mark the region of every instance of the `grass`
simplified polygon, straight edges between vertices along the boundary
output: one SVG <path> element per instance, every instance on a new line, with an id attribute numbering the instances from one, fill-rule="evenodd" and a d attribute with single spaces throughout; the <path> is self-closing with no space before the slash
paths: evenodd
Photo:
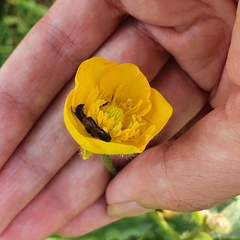
<path id="1" fill-rule="evenodd" d="M 11 53 L 32 27 L 46 12 L 51 4 L 52 4 L 53 0 L 45 0 L 40 1 L 30 0 L 1 0 L 0 5 L 0 67 L 2 65 Z"/>
<path id="2" fill-rule="evenodd" d="M 160 213 L 151 213 L 136 217 L 123 219 L 86 235 L 74 239 L 83 240 L 133 240 L 137 239 L 144 240 L 175 240 L 189 240 L 193 239 L 198 240 L 218 239 L 225 240 L 239 240 L 240 224 L 238 223 L 240 216 L 240 197 L 236 197 L 214 208 L 210 209 L 208 218 L 200 212 L 190 213 L 178 213 L 168 212 L 164 211 Z M 23 38 L 37 21 L 43 16 L 54 1 L 50 0 L 0 0 L 0 66 L 1 66 Z M 220 222 L 214 224 L 209 219 L 215 215 L 223 217 L 227 221 L 231 227 L 228 231 L 220 228 Z M 45 240 L 66 240 L 66 238 L 62 238 L 58 236 L 54 235 Z"/>

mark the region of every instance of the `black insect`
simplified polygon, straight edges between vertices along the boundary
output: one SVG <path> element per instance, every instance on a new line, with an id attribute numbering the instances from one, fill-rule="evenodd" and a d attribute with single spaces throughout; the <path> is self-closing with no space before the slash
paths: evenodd
<path id="1" fill-rule="evenodd" d="M 111 136 L 97 125 L 95 121 L 94 121 L 92 117 L 87 117 L 85 114 L 83 110 L 84 106 L 84 104 L 81 104 L 77 106 L 75 114 L 76 116 L 84 126 L 87 132 L 92 136 L 98 138 L 103 141 L 107 142 L 111 141 Z"/>

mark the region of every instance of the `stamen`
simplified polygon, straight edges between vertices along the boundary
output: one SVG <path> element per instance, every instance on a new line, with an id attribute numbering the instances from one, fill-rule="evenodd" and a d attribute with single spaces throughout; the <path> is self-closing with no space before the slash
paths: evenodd
<path id="1" fill-rule="evenodd" d="M 123 100 L 121 95 L 123 86 L 121 84 L 111 96 L 105 93 L 101 94 L 97 86 L 88 96 L 86 100 L 86 112 L 88 117 L 92 117 L 96 122 L 98 126 L 111 135 L 112 141 L 118 142 L 125 141 L 131 141 L 139 137 L 139 135 L 146 131 L 151 131 L 150 128 L 147 130 L 143 130 L 142 128 L 145 124 L 139 112 L 143 102 L 142 98 L 134 105 L 130 98 Z"/>

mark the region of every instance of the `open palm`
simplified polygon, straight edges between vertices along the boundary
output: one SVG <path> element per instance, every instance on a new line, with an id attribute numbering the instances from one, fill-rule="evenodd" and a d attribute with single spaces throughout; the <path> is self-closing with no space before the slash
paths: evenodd
<path id="1" fill-rule="evenodd" d="M 234 0 L 207 0 L 203 1 L 183 0 L 146 0 L 140 1 L 134 0 L 91 0 L 73 1 L 57 0 L 45 17 L 37 23 L 0 70 L 0 129 L 1 133 L 0 146 L 1 157 L 0 188 L 1 195 L 0 204 L 0 239 L 41 239 L 57 231 L 62 235 L 71 236 L 80 235 L 118 219 L 107 214 L 107 205 L 104 194 L 105 190 L 110 214 L 122 217 L 133 211 L 131 203 L 138 203 L 140 211 L 157 208 L 166 208 L 184 211 L 190 211 L 209 207 L 240 193 L 238 182 L 240 169 L 239 158 L 239 114 L 236 110 L 239 96 L 238 91 L 231 94 L 238 86 L 229 79 L 226 69 L 226 63 L 237 6 Z M 63 104 L 68 93 L 73 86 L 73 77 L 79 64 L 93 55 L 102 56 L 110 60 L 135 63 L 148 78 L 152 86 L 159 90 L 171 104 L 174 110 L 173 116 L 165 128 L 152 142 L 148 149 L 133 160 L 110 182 L 111 178 L 97 155 L 88 161 L 81 161 L 78 151 L 78 147 L 66 130 L 63 121 Z M 232 78 L 237 83 L 234 65 L 230 60 L 229 66 Z M 234 49 L 232 56 L 236 56 Z M 122 165 L 121 160 L 116 163 Z"/>

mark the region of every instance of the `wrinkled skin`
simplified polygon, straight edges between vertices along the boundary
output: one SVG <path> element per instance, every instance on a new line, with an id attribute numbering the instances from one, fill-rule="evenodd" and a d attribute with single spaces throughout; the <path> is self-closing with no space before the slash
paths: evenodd
<path id="1" fill-rule="evenodd" d="M 75 236 L 84 234 L 118 219 L 107 214 L 107 205 L 110 214 L 120 217 L 127 215 L 126 211 L 128 203 L 133 212 L 131 201 L 146 209 L 164 208 L 182 211 L 193 211 L 213 206 L 240 193 L 240 92 L 239 88 L 240 82 L 240 9 L 237 17 L 237 1 L 231 0 L 122 0 L 102 1 L 74 0 L 70 1 L 58 0 L 44 17 L 34 27 L 2 67 L 0 71 L 0 164 L 1 168 L 0 177 L 0 240 L 7 239 L 29 240 L 42 239 L 54 232 L 67 236 Z M 112 180 L 97 155 L 88 161 L 81 161 L 76 143 L 72 140 L 64 126 L 62 113 L 64 101 L 73 84 L 72 78 L 79 64 L 94 54 L 119 62 L 132 62 L 138 65 L 154 87 L 160 91 L 172 105 L 174 109 L 174 115 L 161 133 L 152 142 L 148 149 L 133 160 Z"/>

